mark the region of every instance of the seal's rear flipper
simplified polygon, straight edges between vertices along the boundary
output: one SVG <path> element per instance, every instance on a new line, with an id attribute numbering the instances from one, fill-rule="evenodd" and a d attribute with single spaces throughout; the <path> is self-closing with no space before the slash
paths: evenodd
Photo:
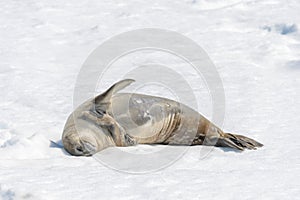
<path id="1" fill-rule="evenodd" d="M 264 145 L 250 138 L 240 135 L 233 134 L 229 133 L 223 133 L 218 140 L 218 141 L 216 144 L 216 146 L 225 147 L 229 147 L 240 150 L 249 149 L 256 149 L 257 147 L 261 147 Z"/>

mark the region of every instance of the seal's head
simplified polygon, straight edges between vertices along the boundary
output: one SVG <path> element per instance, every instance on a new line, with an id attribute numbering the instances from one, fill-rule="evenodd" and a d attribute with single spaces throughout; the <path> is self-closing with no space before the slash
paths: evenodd
<path id="1" fill-rule="evenodd" d="M 72 155 L 79 156 L 90 156 L 94 154 L 101 149 L 98 144 L 94 134 L 90 133 L 91 134 L 88 133 L 83 135 L 81 134 L 79 135 L 77 131 L 72 128 L 68 131 L 72 131 L 65 134 L 64 133 L 63 139 L 62 139 L 65 150 Z"/>
<path id="2" fill-rule="evenodd" d="M 79 156 L 90 156 L 110 146 L 122 146 L 124 138 L 125 133 L 115 120 L 109 115 L 107 111 L 111 104 L 111 99 L 113 94 L 127 86 L 135 81 L 131 79 L 126 79 L 116 83 L 103 93 L 92 99 L 87 101 L 78 107 L 69 117 L 67 121 L 63 132 L 62 139 L 65 150 L 72 155 Z M 127 141 L 131 138 L 126 137 Z"/>

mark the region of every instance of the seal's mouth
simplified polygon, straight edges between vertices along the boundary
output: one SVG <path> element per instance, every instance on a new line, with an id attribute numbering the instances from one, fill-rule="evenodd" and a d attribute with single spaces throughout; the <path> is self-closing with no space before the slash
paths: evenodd
<path id="1" fill-rule="evenodd" d="M 82 142 L 84 147 L 85 151 L 84 150 L 85 155 L 90 156 L 96 153 L 97 149 L 96 146 L 90 143 L 86 142 Z"/>

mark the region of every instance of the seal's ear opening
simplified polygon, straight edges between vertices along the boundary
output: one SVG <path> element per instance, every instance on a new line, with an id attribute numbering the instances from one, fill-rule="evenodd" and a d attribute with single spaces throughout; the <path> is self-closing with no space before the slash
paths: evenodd
<path id="1" fill-rule="evenodd" d="M 99 113 L 105 113 L 105 112 L 108 108 L 111 102 L 111 99 L 112 95 L 124 88 L 131 84 L 132 83 L 136 81 L 132 79 L 125 79 L 118 82 L 113 85 L 107 90 L 103 93 L 95 97 L 95 110 Z"/>

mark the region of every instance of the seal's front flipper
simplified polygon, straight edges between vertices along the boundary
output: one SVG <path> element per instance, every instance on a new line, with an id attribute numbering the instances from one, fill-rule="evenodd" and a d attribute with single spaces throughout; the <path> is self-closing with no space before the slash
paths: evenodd
<path id="1" fill-rule="evenodd" d="M 258 147 L 262 147 L 264 145 L 252 139 L 245 136 L 228 133 L 222 133 L 216 144 L 216 146 L 225 147 L 229 147 L 240 150 L 249 149 L 254 150 Z"/>

